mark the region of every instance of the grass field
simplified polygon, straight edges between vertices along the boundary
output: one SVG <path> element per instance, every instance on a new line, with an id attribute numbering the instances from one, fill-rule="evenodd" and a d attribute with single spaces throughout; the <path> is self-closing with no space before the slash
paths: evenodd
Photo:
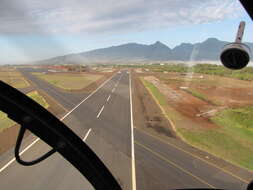
<path id="1" fill-rule="evenodd" d="M 8 118 L 6 114 L 2 112 L 0 112 L 0 132 L 7 128 L 12 127 L 15 123 L 15 122 Z M 27 94 L 30 98 L 31 98 L 37 102 L 45 108 L 48 108 L 49 106 L 43 97 L 36 91 L 33 91 Z"/>
<path id="2" fill-rule="evenodd" d="M 168 112 L 167 107 L 170 107 L 163 94 L 151 83 L 142 79 L 144 85 L 153 95 L 165 111 L 176 126 L 176 132 L 185 139 L 188 143 L 193 145 L 203 150 L 236 164 L 251 170 L 253 170 L 253 119 L 253 107 L 248 107 L 233 109 L 227 109 L 222 111 L 217 115 L 211 118 L 211 121 L 221 127 L 215 128 L 207 128 L 199 126 L 198 123 L 192 124 L 189 128 L 181 126 L 185 118 L 179 119 L 178 118 L 181 114 L 171 108 Z M 174 115 L 177 115 L 177 119 L 175 119 Z M 189 122 L 185 120 L 185 123 Z M 189 125 L 189 123 L 184 125 Z"/>
<path id="3" fill-rule="evenodd" d="M 178 129 L 184 136 L 188 140 L 192 143 L 202 148 L 220 156 L 221 157 L 229 160 L 246 168 L 253 170 L 253 119 L 253 106 L 248 107 L 244 107 L 233 109 L 227 109 L 222 111 L 217 115 L 211 118 L 211 120 L 221 127 L 218 129 L 213 129 L 203 130 L 199 129 L 195 131 L 188 130 L 184 129 Z"/>
<path id="4" fill-rule="evenodd" d="M 29 84 L 19 72 L 15 71 L 4 71 L 0 70 L 0 80 L 1 80 L 10 85 L 16 88 L 24 88 L 29 86 Z"/>
<path id="5" fill-rule="evenodd" d="M 248 169 L 253 170 L 253 156 L 252 141 L 247 145 L 244 141 L 243 136 L 239 136 L 235 133 L 231 133 L 231 132 L 228 128 L 214 129 L 203 129 L 199 128 L 195 130 L 189 130 L 185 128 L 177 128 L 177 131 L 183 136 L 186 141 L 195 146 L 203 150 L 236 164 Z"/>
<path id="6" fill-rule="evenodd" d="M 156 98 L 161 106 L 165 106 L 167 104 L 165 96 L 161 93 L 159 91 L 153 84 L 149 82 L 144 79 L 141 79 L 141 80 L 146 88 L 148 88 Z"/>
<path id="7" fill-rule="evenodd" d="M 27 95 L 38 103 L 45 108 L 48 108 L 49 106 L 45 99 L 36 91 L 33 91 L 27 94 Z"/>
<path id="8" fill-rule="evenodd" d="M 40 73 L 32 73 L 35 75 L 51 84 L 63 89 L 68 90 L 78 90 L 82 89 L 86 87 L 90 84 L 94 82 L 103 77 L 103 75 L 87 74 L 77 74 L 67 73 L 69 74 L 63 73 L 46 74 Z"/>

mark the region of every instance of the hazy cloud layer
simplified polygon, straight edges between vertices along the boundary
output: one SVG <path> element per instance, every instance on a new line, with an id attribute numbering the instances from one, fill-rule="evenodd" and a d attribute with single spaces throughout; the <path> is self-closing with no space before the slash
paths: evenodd
<path id="1" fill-rule="evenodd" d="M 65 0 L 1 0 L 0 5 L 0 33 L 57 33 L 95 33 L 125 31 L 137 31 L 147 29 L 172 27 L 177 25 L 205 23 L 224 19 L 224 18 L 237 16 L 241 12 L 241 7 L 238 1 L 230 0 L 142 0 L 129 0 L 125 1 L 113 0 L 75 0 L 73 1 Z"/>

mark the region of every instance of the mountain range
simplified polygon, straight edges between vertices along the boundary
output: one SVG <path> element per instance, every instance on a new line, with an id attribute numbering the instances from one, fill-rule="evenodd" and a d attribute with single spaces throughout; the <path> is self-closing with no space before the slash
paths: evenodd
<path id="1" fill-rule="evenodd" d="M 97 49 L 90 51 L 56 57 L 50 59 L 44 60 L 37 62 L 40 64 L 60 64 L 97 63 L 101 63 L 110 62 L 114 63 L 118 62 L 119 63 L 139 61 L 168 61 L 172 60 L 181 61 L 219 61 L 219 56 L 223 46 L 230 42 L 221 41 L 215 38 L 209 38 L 202 42 L 193 44 L 189 43 L 183 43 L 177 46 L 172 49 L 167 46 L 159 41 L 155 42 L 154 44 L 146 45 L 134 43 L 129 43 L 117 46 L 112 46 L 107 48 Z M 253 49 L 253 43 L 245 43 L 251 48 L 251 52 Z"/>

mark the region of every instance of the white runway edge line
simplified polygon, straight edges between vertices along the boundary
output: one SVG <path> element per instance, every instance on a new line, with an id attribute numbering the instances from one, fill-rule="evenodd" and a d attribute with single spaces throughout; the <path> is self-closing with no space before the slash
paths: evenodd
<path id="1" fill-rule="evenodd" d="M 21 155 L 26 151 L 37 142 L 41 139 L 38 138 L 34 141 L 23 150 L 21 151 L 19 155 Z M 5 169 L 16 160 L 15 157 L 13 158 L 6 164 L 0 169 L 0 173 Z"/>
<path id="2" fill-rule="evenodd" d="M 132 103 L 132 92 L 131 88 L 132 90 L 131 81 L 131 72 L 129 75 L 129 85 L 130 101 L 130 106 L 131 122 L 131 153 L 132 161 L 131 159 L 132 163 L 132 190 L 136 190 L 136 175 L 135 162 L 135 158 L 134 141 L 134 135 L 133 124 L 133 120 Z"/>
<path id="3" fill-rule="evenodd" d="M 117 73 L 115 74 L 111 77 L 108 79 L 103 83 L 94 91 L 90 94 L 77 105 L 72 109 L 65 115 L 60 119 L 62 121 L 63 120 L 78 107 L 89 98 L 94 94 L 101 88 L 117 74 Z M 21 155 L 36 143 L 41 139 L 38 138 L 35 140 L 29 145 L 21 151 L 19 155 Z M 0 173 L 16 160 L 15 157 L 13 158 L 6 164 L 0 169 Z"/>
<path id="4" fill-rule="evenodd" d="M 104 108 L 104 104 L 97 115 L 97 118 L 99 118 L 99 117 L 102 112 Z"/>
<path id="5" fill-rule="evenodd" d="M 114 75 L 110 78 L 107 80 L 102 84 L 94 91 L 82 101 L 65 115 L 61 120 L 65 119 L 65 118 L 71 113 L 85 101 L 94 94 L 102 87 L 110 80 L 116 75 L 117 74 Z"/>

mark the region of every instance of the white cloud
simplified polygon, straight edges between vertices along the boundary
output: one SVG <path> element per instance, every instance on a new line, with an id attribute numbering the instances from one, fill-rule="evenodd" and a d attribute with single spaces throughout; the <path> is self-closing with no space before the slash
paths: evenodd
<path id="1" fill-rule="evenodd" d="M 77 0 L 73 1 L 63 0 L 39 0 L 35 1 L 31 0 L 2 0 L 0 3 L 0 33 L 23 33 L 27 32 L 34 33 L 91 33 L 117 32 L 128 31 L 135 31 L 147 29 L 172 27 L 176 25 L 206 23 L 224 19 L 228 17 L 234 17 L 240 15 L 242 9 L 238 1 L 228 0 L 155 0 L 143 1 L 145 0 L 130 0 L 126 1 L 112 0 L 102 1 L 104 0 Z"/>

